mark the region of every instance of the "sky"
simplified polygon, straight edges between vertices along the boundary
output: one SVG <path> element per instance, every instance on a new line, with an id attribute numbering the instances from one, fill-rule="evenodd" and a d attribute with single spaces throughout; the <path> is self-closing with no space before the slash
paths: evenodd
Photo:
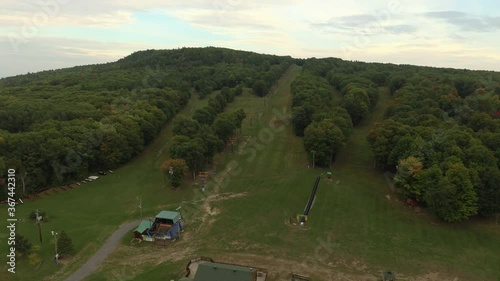
<path id="1" fill-rule="evenodd" d="M 354 0 L 350 1 L 300 0 L 223 0 L 217 1 L 183 0 L 3 0 L 0 9 L 0 77 L 80 65 L 112 62 L 140 50 L 214 46 L 301 58 L 316 57 L 336 57 L 348 60 L 490 70 L 500 71 L 500 2 L 493 0 L 474 1 L 458 0 L 422 0 L 418 1 L 400 0 Z"/>

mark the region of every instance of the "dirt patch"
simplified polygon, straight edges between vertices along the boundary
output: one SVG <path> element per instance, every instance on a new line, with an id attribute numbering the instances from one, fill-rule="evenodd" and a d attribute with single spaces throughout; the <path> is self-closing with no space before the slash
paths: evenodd
<path id="1" fill-rule="evenodd" d="M 274 128 L 282 128 L 280 127 L 285 126 L 285 122 L 284 122 L 281 120 L 275 120 L 273 126 L 274 124 Z"/>
<path id="2" fill-rule="evenodd" d="M 206 205 L 205 208 L 205 212 L 209 214 L 207 215 L 214 216 L 220 213 L 220 209 Z"/>
<path id="3" fill-rule="evenodd" d="M 211 203 L 219 201 L 228 200 L 235 198 L 246 196 L 248 194 L 247 192 L 239 193 L 229 193 L 217 194 L 219 190 L 217 186 L 214 190 L 215 194 L 210 195 L 204 199 L 199 202 L 202 202 L 201 209 L 203 212 L 200 218 L 201 223 L 198 227 L 195 232 L 196 232 L 195 236 L 199 236 L 199 234 L 202 230 L 205 231 L 209 228 L 208 227 L 214 223 L 216 219 L 215 220 L 216 215 L 220 214 L 221 210 L 217 208 L 211 206 Z"/>
<path id="4" fill-rule="evenodd" d="M 459 281 L 460 279 L 456 277 L 448 278 L 446 278 L 442 276 L 438 273 L 428 273 L 424 275 L 414 278 L 416 279 L 411 279 L 409 280 L 416 281 L 436 281 L 440 280 L 445 281 Z"/>

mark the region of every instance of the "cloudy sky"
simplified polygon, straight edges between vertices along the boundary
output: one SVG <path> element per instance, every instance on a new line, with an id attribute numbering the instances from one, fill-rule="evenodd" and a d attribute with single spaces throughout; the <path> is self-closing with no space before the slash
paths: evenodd
<path id="1" fill-rule="evenodd" d="M 500 4 L 495 0 L 474 1 L 452 0 L 356 0 L 352 1 L 296 0 L 259 0 L 255 1 L 229 0 L 212 1 L 194 0 L 3 0 L 0 9 L 0 77 L 71 66 L 114 61 L 135 51 L 146 49 L 166 49 L 187 46 L 215 46 L 297 57 L 339 57 L 345 59 L 478 69 L 500 70 Z"/>

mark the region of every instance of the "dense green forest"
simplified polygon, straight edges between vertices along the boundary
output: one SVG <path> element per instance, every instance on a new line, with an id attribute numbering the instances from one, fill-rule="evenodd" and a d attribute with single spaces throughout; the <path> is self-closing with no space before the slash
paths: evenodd
<path id="1" fill-rule="evenodd" d="M 370 144 L 378 167 L 395 173 L 394 183 L 402 195 L 425 207 L 429 207 L 441 219 L 451 222 L 459 222 L 477 214 L 488 216 L 500 211 L 500 78 L 500 74 L 495 72 L 462 70 L 372 63 L 350 62 L 330 58 L 326 59 L 310 59 L 305 61 L 303 74 L 293 83 L 293 116 L 292 121 L 296 134 L 304 137 L 304 145 L 308 153 L 316 152 L 316 164 L 326 166 L 331 165 L 336 153 L 354 125 L 363 120 L 377 101 L 379 87 L 388 87 L 393 97 L 392 103 L 383 122 L 377 125 L 367 137 Z M 342 100 L 335 105 L 332 87 L 341 92 Z"/>
<path id="2" fill-rule="evenodd" d="M 18 195 L 34 193 L 48 187 L 83 179 L 91 173 L 104 169 L 112 169 L 134 157 L 150 142 L 155 138 L 163 126 L 186 104 L 193 94 L 203 98 L 216 90 L 221 92 L 209 100 L 209 106 L 196 113 L 197 120 L 184 120 L 185 124 L 178 124 L 174 133 L 190 137 L 188 143 L 181 137 L 176 137 L 174 155 L 185 158 L 193 171 L 211 161 L 211 157 L 216 150 L 221 148 L 244 117 L 244 112 L 222 113 L 224 106 L 245 88 L 252 88 L 257 95 L 265 95 L 293 61 L 291 57 L 281 57 L 212 47 L 204 48 L 185 48 L 173 50 L 151 50 L 136 52 L 114 63 L 84 66 L 36 73 L 0 79 L 0 170 L 5 173 L 7 167 L 16 169 L 19 182 Z M 187 154 L 194 157 L 201 153 L 204 157 L 195 164 Z M 228 125 L 225 119 L 230 119 L 232 123 Z"/>
<path id="3" fill-rule="evenodd" d="M 367 137 L 372 149 L 376 164 L 381 170 L 394 173 L 394 183 L 402 195 L 433 211 L 441 219 L 451 222 L 461 221 L 476 215 L 489 216 L 500 211 L 500 74 L 495 72 L 437 68 L 349 61 L 334 58 L 320 59 L 297 59 L 210 47 L 139 51 L 113 63 L 83 66 L 0 79 L 0 170 L 6 172 L 6 168 L 16 168 L 23 194 L 34 193 L 50 186 L 72 182 L 102 169 L 111 169 L 131 159 L 156 137 L 163 126 L 192 98 L 209 98 L 208 105 L 194 112 L 193 118 L 179 118 L 173 126 L 174 136 L 170 150 L 172 158 L 184 159 L 193 174 L 204 169 L 240 127 L 245 116 L 245 111 L 224 112 L 225 107 L 247 87 L 256 95 L 265 96 L 293 62 L 303 66 L 302 72 L 292 84 L 292 125 L 296 135 L 303 137 L 305 150 L 318 166 L 331 166 L 355 126 L 364 120 L 378 102 L 379 91 L 385 87 L 391 91 L 392 101 L 384 121 L 376 125 Z"/>
<path id="4" fill-rule="evenodd" d="M 323 166 L 330 166 L 338 151 L 345 145 L 345 141 L 355 125 L 368 115 L 371 109 L 376 105 L 378 98 L 378 91 L 377 86 L 384 85 L 386 78 L 386 74 L 366 67 L 359 67 L 355 63 L 343 61 L 339 59 L 325 59 L 321 60 L 311 59 L 304 63 L 303 73 L 293 82 L 292 87 L 293 98 L 292 103 L 292 122 L 296 135 L 304 137 L 304 146 L 311 159 L 314 153 L 314 163 Z"/>

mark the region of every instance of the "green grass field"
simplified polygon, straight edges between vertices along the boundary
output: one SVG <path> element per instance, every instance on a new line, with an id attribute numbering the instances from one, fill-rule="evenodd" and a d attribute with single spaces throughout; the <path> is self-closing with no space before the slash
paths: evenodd
<path id="1" fill-rule="evenodd" d="M 373 168 L 373 160 L 365 137 L 375 122 L 381 121 L 390 100 L 389 92 L 382 87 L 380 101 L 371 116 L 356 128 L 334 164 L 332 182 L 323 177 L 306 227 L 301 228 L 286 223 L 288 219 L 303 210 L 316 176 L 328 170 L 310 169 L 301 139 L 293 135 L 291 125 L 284 126 L 278 116 L 290 114 L 291 97 L 289 87 L 291 82 L 300 72 L 300 67 L 294 67 L 282 81 L 276 92 L 268 97 L 267 107 L 264 100 L 246 92 L 227 107 L 228 111 L 243 108 L 247 113 L 235 152 L 230 154 L 230 148 L 217 156 L 206 194 L 200 194 L 198 182 L 190 182 L 175 192 L 165 185 L 158 168 L 166 156 L 171 126 L 166 127 L 159 138 L 140 156 L 110 175 L 85 186 L 18 207 L 19 217 L 25 217 L 29 211 L 35 208 L 46 210 L 50 216 L 50 221 L 43 225 L 45 241 L 38 255 L 46 261 L 37 270 L 25 260 L 18 263 L 19 271 L 13 280 L 60 280 L 81 265 L 122 222 L 139 218 L 137 195 L 142 194 L 145 216 L 152 216 L 159 210 L 183 206 L 187 227 L 182 239 L 166 247 L 157 247 L 147 244 L 133 246 L 129 244 L 131 235 L 124 237 L 122 243 L 97 271 L 85 280 L 175 280 L 182 275 L 188 260 L 201 255 L 211 257 L 217 260 L 267 268 L 270 274 L 268 281 L 291 280 L 287 276 L 291 271 L 311 276 L 315 280 L 377 280 L 382 270 L 390 269 L 396 272 L 399 280 L 464 280 L 491 281 L 500 280 L 500 226 L 490 221 L 473 221 L 455 226 L 439 222 L 424 212 L 418 213 L 399 202 L 397 196 L 390 191 L 381 173 Z M 51 261 L 54 246 L 49 242 L 51 229 L 68 231 L 80 253 L 77 257 L 58 271 Z M 31 221 L 19 224 L 19 232 L 36 241 L 36 227 Z M 193 99 L 182 115 L 188 115 L 206 102 Z M 4 209 L 1 218 L 5 220 Z"/>
<path id="2" fill-rule="evenodd" d="M 161 163 L 168 158 L 168 142 L 172 135 L 170 123 L 162 131 L 159 137 L 140 155 L 111 174 L 102 177 L 96 181 L 72 189 L 48 196 L 43 194 L 43 199 L 32 202 L 26 200 L 24 204 L 17 206 L 17 217 L 25 220 L 17 223 L 17 232 L 27 237 L 36 246 L 41 246 L 37 254 L 43 263 L 34 271 L 35 266 L 30 264 L 28 259 L 22 259 L 17 262 L 17 274 L 9 276 L 4 269 L 0 275 L 0 280 L 42 280 L 39 276 L 45 276 L 52 279 L 61 280 L 71 272 L 76 270 L 90 256 L 95 252 L 98 248 L 123 222 L 140 219 L 139 196 L 142 197 L 143 212 L 144 216 L 154 216 L 158 210 L 166 208 L 176 208 L 182 200 L 190 198 L 191 194 L 188 190 L 183 189 L 173 192 L 161 173 L 159 169 Z M 62 267 L 57 267 L 51 262 L 54 255 L 54 239 L 51 235 L 52 230 L 59 232 L 65 230 L 72 239 L 75 248 L 80 254 Z M 39 244 L 37 227 L 34 222 L 28 220 L 28 214 L 35 209 L 47 211 L 49 221 L 42 225 L 43 244 Z M 194 110 L 207 104 L 208 99 L 200 100 L 194 96 L 189 104 L 176 116 L 190 116 Z M 0 218 L 5 222 L 7 210 L 2 205 Z M 0 238 L 3 250 L 7 248 L 6 240 Z M 1 279 L 7 276 L 13 279 Z"/>

